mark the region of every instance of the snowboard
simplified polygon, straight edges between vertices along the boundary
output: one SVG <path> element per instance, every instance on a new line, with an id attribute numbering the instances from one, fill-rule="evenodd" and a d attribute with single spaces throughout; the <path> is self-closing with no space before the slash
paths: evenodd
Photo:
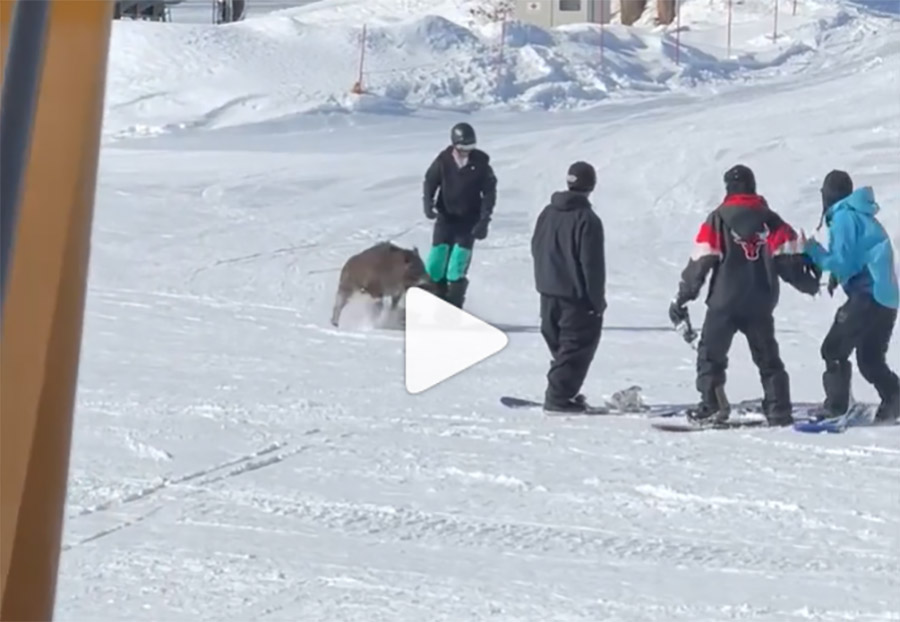
<path id="1" fill-rule="evenodd" d="M 504 406 L 515 409 L 543 409 L 543 402 L 512 396 L 503 396 L 499 399 Z M 557 415 L 548 415 L 551 416 L 573 416 L 604 415 L 613 414 L 610 409 L 604 406 L 593 406 L 589 405 L 584 412 L 578 413 L 568 413 Z"/>
<path id="2" fill-rule="evenodd" d="M 678 421 L 655 421 L 651 423 L 652 427 L 658 430 L 669 432 L 692 432 L 714 430 L 729 430 L 747 428 L 767 427 L 768 425 L 764 418 L 751 418 L 731 419 L 724 422 L 707 423 L 695 422 L 685 418 Z M 674 413 L 671 417 L 677 417 Z"/>
<path id="3" fill-rule="evenodd" d="M 846 432 L 849 428 L 862 427 L 876 427 L 898 425 L 900 421 L 875 422 L 875 416 L 878 406 L 873 404 L 856 403 L 851 406 L 845 414 L 836 417 L 821 419 L 808 419 L 804 421 L 796 421 L 793 426 L 795 431 L 809 433 L 820 433 L 837 434 Z"/>
<path id="4" fill-rule="evenodd" d="M 618 415 L 647 414 L 653 416 L 656 411 L 668 411 L 672 407 L 652 407 L 644 404 L 641 394 L 641 386 L 633 385 L 627 388 L 617 391 L 602 405 L 590 405 L 584 413 L 563 413 L 549 416 L 577 416 Z M 514 409 L 543 409 L 543 402 L 515 396 L 501 396 L 500 401 L 506 407 Z"/>
<path id="5" fill-rule="evenodd" d="M 852 427 L 883 425 L 874 422 L 874 415 L 878 405 L 871 404 L 854 404 L 845 414 L 838 417 L 819 420 L 813 418 L 808 414 L 818 406 L 812 403 L 796 404 L 792 414 L 794 421 L 792 429 L 799 432 L 814 433 L 841 433 Z M 650 423 L 655 428 L 663 431 L 676 432 L 691 432 L 698 431 L 769 427 L 761 409 L 761 404 L 757 401 L 743 402 L 732 408 L 732 418 L 724 423 L 704 422 L 695 422 L 687 419 L 684 411 L 673 413 L 669 417 L 678 418 L 678 421 L 655 422 Z"/>

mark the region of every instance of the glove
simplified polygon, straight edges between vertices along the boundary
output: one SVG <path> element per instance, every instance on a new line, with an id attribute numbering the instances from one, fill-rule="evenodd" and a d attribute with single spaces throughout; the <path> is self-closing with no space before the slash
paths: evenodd
<path id="1" fill-rule="evenodd" d="M 437 215 L 433 201 L 429 199 L 425 198 L 423 201 L 423 205 L 424 213 L 427 219 L 431 220 L 435 219 Z"/>
<path id="2" fill-rule="evenodd" d="M 829 296 L 833 297 L 834 290 L 838 287 L 839 283 L 835 275 L 832 273 L 829 277 L 827 287 L 827 289 Z"/>
<path id="3" fill-rule="evenodd" d="M 677 300 L 673 300 L 669 307 L 668 314 L 671 322 L 675 327 L 689 320 L 689 312 L 686 306 L 682 304 L 679 304 Z"/>
<path id="4" fill-rule="evenodd" d="M 490 223 L 489 219 L 481 219 L 476 224 L 472 231 L 473 237 L 478 240 L 483 240 L 488 236 L 489 223 Z"/>
<path id="5" fill-rule="evenodd" d="M 821 279 L 822 275 L 822 269 L 811 260 L 807 257 L 804 262 L 803 270 L 805 274 L 818 283 Z"/>
<path id="6" fill-rule="evenodd" d="M 815 296 L 819 293 L 822 271 L 814 262 L 807 258 L 806 257 L 802 269 L 803 273 L 806 278 L 806 283 L 803 283 L 803 287 L 799 288 L 804 293 Z"/>

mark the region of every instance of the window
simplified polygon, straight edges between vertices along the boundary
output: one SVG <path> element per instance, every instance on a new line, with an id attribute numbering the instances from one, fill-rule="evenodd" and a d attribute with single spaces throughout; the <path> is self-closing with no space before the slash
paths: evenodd
<path id="1" fill-rule="evenodd" d="M 581 0 L 559 0 L 559 11 L 578 12 L 582 11 L 582 4 Z"/>

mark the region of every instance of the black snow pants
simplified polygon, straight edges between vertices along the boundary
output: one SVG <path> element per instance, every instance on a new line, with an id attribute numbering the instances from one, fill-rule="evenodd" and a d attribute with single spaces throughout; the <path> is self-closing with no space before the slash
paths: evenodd
<path id="1" fill-rule="evenodd" d="M 698 347 L 696 388 L 701 394 L 702 403 L 713 410 L 717 410 L 718 404 L 715 394 L 717 388 L 725 386 L 729 352 L 735 333 L 742 332 L 747 340 L 752 359 L 758 370 L 764 394 L 763 409 L 767 415 L 779 415 L 790 414 L 792 410 L 789 377 L 780 355 L 779 345 L 775 336 L 774 319 L 772 315 L 741 316 L 709 308 L 706 314 Z"/>
<path id="2" fill-rule="evenodd" d="M 834 321 L 821 346 L 821 355 L 825 363 L 826 369 L 823 375 L 823 384 L 826 396 L 824 406 L 831 413 L 838 415 L 846 411 L 849 405 L 852 370 L 849 356 L 855 349 L 858 368 L 864 379 L 874 386 L 882 401 L 886 402 L 900 393 L 900 379 L 887 365 L 886 358 L 889 344 L 897 318 L 897 311 L 878 304 L 870 295 L 857 294 L 850 297 L 847 302 L 838 309 Z"/>
<path id="3" fill-rule="evenodd" d="M 541 295 L 540 307 L 541 317 L 541 333 L 550 351 L 552 359 L 547 376 L 548 384 L 545 395 L 545 406 L 564 406 L 580 392 L 599 344 L 602 330 L 603 317 L 593 312 L 586 302 L 558 297 Z"/>

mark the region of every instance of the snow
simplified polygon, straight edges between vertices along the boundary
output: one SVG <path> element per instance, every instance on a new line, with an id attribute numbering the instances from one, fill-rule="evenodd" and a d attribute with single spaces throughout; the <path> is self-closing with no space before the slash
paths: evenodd
<path id="1" fill-rule="evenodd" d="M 800 2 L 796 18 L 782 2 L 784 38 L 772 43 L 768 3 L 748 0 L 736 6 L 734 58 L 724 59 L 721 0 L 684 0 L 682 67 L 675 67 L 670 34 L 652 26 L 605 29 L 605 72 L 589 59 L 597 32 L 588 26 L 545 31 L 511 23 L 509 83 L 494 91 L 490 27 L 466 24 L 464 5 L 455 3 L 325 0 L 228 25 L 115 23 L 56 620 L 599 621 L 883 621 L 900 619 L 900 447 L 898 429 L 859 429 L 827 437 L 764 429 L 687 435 L 661 434 L 640 417 L 561 419 L 501 407 L 500 394 L 541 397 L 548 359 L 539 331 L 528 244 L 533 222 L 573 159 L 588 159 L 600 173 L 595 203 L 607 231 L 609 306 L 603 340 L 584 389 L 595 400 L 636 383 L 651 403 L 695 403 L 693 352 L 668 327 L 666 311 L 698 225 L 722 195 L 721 174 L 737 161 L 754 167 L 761 192 L 787 220 L 813 234 L 820 214 L 819 183 L 831 168 L 847 169 L 859 185 L 874 185 L 884 225 L 900 248 L 900 36 L 896 12 L 872 10 L 876 2 Z M 467 309 L 510 334 L 506 350 L 419 396 L 405 393 L 402 332 L 328 325 L 339 269 L 348 257 L 383 239 L 426 252 L 431 236 L 418 199 L 423 172 L 455 121 L 471 120 L 497 171 L 500 197 L 490 237 L 476 246 Z M 781 348 L 798 402 L 821 399 L 819 345 L 843 296 L 809 298 L 784 287 L 776 318 Z M 742 338 L 732 348 L 728 390 L 732 400 L 759 397 L 758 378 Z M 351 98 L 357 36 L 363 22 L 370 25 L 374 94 Z M 875 401 L 873 389 L 854 373 L 856 398 Z M 702 321 L 703 304 L 690 306 L 696 326 Z M 897 365 L 897 333 L 889 357 Z"/>

